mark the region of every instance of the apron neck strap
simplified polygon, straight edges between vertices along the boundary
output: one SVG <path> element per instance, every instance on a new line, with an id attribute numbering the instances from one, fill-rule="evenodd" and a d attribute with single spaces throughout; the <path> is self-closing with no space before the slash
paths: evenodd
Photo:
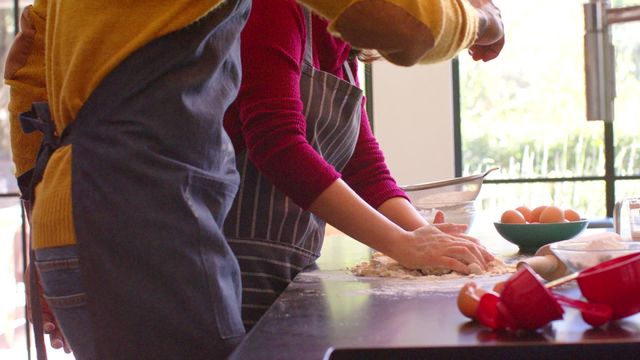
<path id="1" fill-rule="evenodd" d="M 305 63 L 310 64 L 308 65 L 313 65 L 312 39 L 312 22 L 311 13 L 308 9 L 303 7 L 303 11 L 305 19 L 306 27 L 306 39 L 305 46 L 304 59 Z"/>
<path id="2" fill-rule="evenodd" d="M 304 58 L 304 62 L 309 65 L 313 66 L 313 48 L 312 43 L 313 39 L 312 34 L 312 20 L 311 11 L 304 7 L 302 8 L 305 20 L 306 28 L 306 36 Z M 347 60 L 343 64 L 345 72 L 349 80 L 352 85 L 356 85 L 355 78 Z"/>
<path id="3" fill-rule="evenodd" d="M 355 78 L 352 71 L 348 60 L 343 63 L 344 70 L 348 78 L 350 83 L 355 86 L 356 84 Z"/>

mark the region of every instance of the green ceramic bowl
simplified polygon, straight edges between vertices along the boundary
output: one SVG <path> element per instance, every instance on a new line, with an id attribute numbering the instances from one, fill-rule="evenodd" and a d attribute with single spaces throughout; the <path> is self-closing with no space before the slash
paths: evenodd
<path id="1" fill-rule="evenodd" d="M 583 219 L 579 221 L 556 223 L 515 224 L 507 224 L 494 221 L 494 225 L 500 235 L 510 242 L 518 246 L 521 252 L 528 253 L 533 253 L 542 246 L 551 243 L 572 238 L 582 232 L 588 226 L 588 221 Z"/>

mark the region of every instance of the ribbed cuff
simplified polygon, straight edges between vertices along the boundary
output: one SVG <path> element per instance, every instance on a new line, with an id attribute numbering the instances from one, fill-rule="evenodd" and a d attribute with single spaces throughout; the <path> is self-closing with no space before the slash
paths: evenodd
<path id="1" fill-rule="evenodd" d="M 465 14 L 466 12 L 467 26 L 465 26 L 465 31 L 462 44 L 462 48 L 465 49 L 471 47 L 476 41 L 478 37 L 479 25 L 479 17 L 477 9 L 471 5 L 466 1 L 461 1 Z"/>
<path id="2" fill-rule="evenodd" d="M 33 248 L 38 249 L 76 244 L 76 240 L 72 212 L 71 183 L 71 145 L 59 149 L 50 160 L 45 177 L 36 190 L 36 200 L 34 204 L 31 221 L 32 229 Z"/>

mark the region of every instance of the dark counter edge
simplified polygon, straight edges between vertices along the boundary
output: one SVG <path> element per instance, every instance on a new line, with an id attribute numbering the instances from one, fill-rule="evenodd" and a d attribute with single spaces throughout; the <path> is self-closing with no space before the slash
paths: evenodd
<path id="1" fill-rule="evenodd" d="M 328 348 L 323 360 L 385 360 L 392 359 L 396 360 L 411 359 L 448 360 L 453 359 L 460 360 L 507 359 L 511 360 L 522 359 L 614 359 L 632 359 L 637 357 L 640 351 L 640 347 L 637 342 L 610 342 L 612 343 L 550 344 L 502 344 L 490 346 L 456 346 L 434 347 L 378 348 Z"/>

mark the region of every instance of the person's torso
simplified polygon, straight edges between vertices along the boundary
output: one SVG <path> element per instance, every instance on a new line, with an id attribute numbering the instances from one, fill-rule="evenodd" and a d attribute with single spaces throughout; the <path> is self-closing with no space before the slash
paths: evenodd
<path id="1" fill-rule="evenodd" d="M 240 265 L 243 290 L 242 318 L 247 329 L 251 328 L 295 276 L 301 271 L 314 263 L 318 256 L 323 242 L 325 225 L 324 221 L 295 203 L 286 193 L 275 186 L 257 167 L 249 158 L 249 151 L 239 150 L 236 156 L 237 167 L 241 177 L 239 190 L 224 225 L 224 233 Z M 315 41 L 308 41 L 315 31 L 309 25 L 309 13 L 306 13 L 304 22 L 306 30 L 304 50 L 300 62 L 299 88 L 299 95 L 303 105 L 300 116 L 304 117 L 304 135 L 309 146 L 325 163 L 339 171 L 343 169 L 353 154 L 360 130 L 362 92 L 355 84 L 355 78 L 345 60 L 348 53 L 325 48 L 315 52 Z M 350 81 L 346 81 L 326 71 L 319 69 L 322 59 L 315 59 L 314 54 L 326 54 L 324 60 L 331 59 L 328 64 L 335 71 L 344 69 Z M 299 184 L 314 174 L 298 173 L 292 181 Z M 340 57 L 342 61 L 337 67 L 331 64 Z M 326 33 L 326 27 L 321 30 Z"/>
<path id="2" fill-rule="evenodd" d="M 152 3 L 121 0 L 93 2 L 48 0 L 49 2 L 36 2 L 35 7 L 46 7 L 46 27 L 45 56 L 48 99 L 54 123 L 59 134 L 72 122 L 92 92 L 111 71 L 132 53 L 154 39 L 185 27 L 205 15 L 219 4 L 220 0 L 190 2 L 161 0 Z M 39 202 L 34 206 L 32 219 L 33 243 L 34 248 L 68 245 L 75 243 L 75 237 L 71 201 L 71 146 L 63 146 L 54 153 L 49 162 L 42 181 L 36 192 Z"/>
<path id="3" fill-rule="evenodd" d="M 312 21 L 312 44 L 313 66 L 317 69 L 335 76 L 340 79 L 348 81 L 348 77 L 345 71 L 344 64 L 348 59 L 352 49 L 350 45 L 343 40 L 332 35 L 327 30 L 329 23 L 326 19 L 313 15 L 311 17 Z M 246 146 L 243 136 L 239 110 L 237 100 L 229 108 L 225 117 L 225 130 L 227 130 L 237 152 L 244 150 Z M 305 34 L 307 33 L 300 33 L 302 40 L 299 47 L 299 53 L 295 54 L 296 58 L 301 62 L 303 58 L 306 44 Z M 357 70 L 355 62 L 350 62 L 351 70 L 355 73 Z M 287 16 L 276 14 L 273 19 L 277 24 L 277 16 Z M 300 16 L 302 17 L 302 11 L 300 11 Z M 260 1 L 269 1 L 267 0 L 257 0 Z"/>
<path id="4" fill-rule="evenodd" d="M 47 83 L 51 111 L 58 130 L 62 130 L 66 124 L 74 119 L 79 109 L 102 79 L 120 63 L 133 52 L 154 39 L 187 26 L 203 16 L 216 7 L 222 0 L 214 0 L 190 2 L 166 0 L 156 1 L 152 3 L 123 0 L 95 1 L 71 1 L 49 0 L 47 11 L 46 47 Z"/>
<path id="5" fill-rule="evenodd" d="M 347 60 L 350 48 L 343 42 L 330 36 L 325 29 L 328 23 L 306 12 L 305 17 L 306 31 L 301 63 L 300 94 L 304 107 L 306 141 L 327 163 L 338 171 L 342 171 L 353 154 L 360 129 L 362 90 L 358 88 L 355 77 Z M 267 253 L 274 254 L 281 251 L 283 257 L 279 261 L 288 262 L 287 257 L 295 258 L 294 265 L 303 267 L 314 261 L 321 247 L 325 223 L 310 212 L 303 209 L 273 184 L 249 159 L 248 150 L 237 149 L 237 166 L 241 176 L 240 188 L 225 224 L 225 233 L 241 257 L 247 245 L 254 241 L 261 242 L 260 248 L 274 247 Z M 322 68 L 329 68 L 335 73 L 344 74 L 345 80 Z M 313 26 L 307 25 L 311 17 Z M 310 173 L 299 176 L 312 176 Z M 255 248 L 248 251 L 254 254 Z"/>

